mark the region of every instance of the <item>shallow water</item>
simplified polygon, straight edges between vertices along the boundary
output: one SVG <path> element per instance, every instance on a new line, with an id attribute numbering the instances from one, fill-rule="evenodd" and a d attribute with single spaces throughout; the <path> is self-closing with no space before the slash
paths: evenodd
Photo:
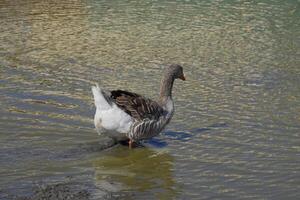
<path id="1" fill-rule="evenodd" d="M 0 199 L 16 196 L 29 196 L 37 185 L 71 181 L 89 192 L 94 200 L 106 196 L 128 199 L 293 199 L 300 196 L 300 48 L 300 1 L 221 1 L 78 1 L 42 1 L 26 0 L 22 1 L 0 1 L 0 177 Z M 124 145 L 101 151 L 96 147 L 102 138 L 96 134 L 93 125 L 94 108 L 90 88 L 96 82 L 106 89 L 127 89 L 156 99 L 163 66 L 170 63 L 178 63 L 184 66 L 187 82 L 176 81 L 173 90 L 176 112 L 171 123 L 161 135 L 145 143 L 146 147 L 129 150 Z"/>

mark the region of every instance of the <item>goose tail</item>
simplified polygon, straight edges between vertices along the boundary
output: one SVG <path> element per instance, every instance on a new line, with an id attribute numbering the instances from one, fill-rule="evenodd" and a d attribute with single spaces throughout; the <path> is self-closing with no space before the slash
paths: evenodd
<path id="1" fill-rule="evenodd" d="M 96 108 L 102 110 L 106 110 L 111 108 L 111 102 L 109 102 L 109 98 L 100 88 L 98 84 L 94 85 L 96 86 L 92 86 L 92 92 L 94 97 L 94 101 Z"/>

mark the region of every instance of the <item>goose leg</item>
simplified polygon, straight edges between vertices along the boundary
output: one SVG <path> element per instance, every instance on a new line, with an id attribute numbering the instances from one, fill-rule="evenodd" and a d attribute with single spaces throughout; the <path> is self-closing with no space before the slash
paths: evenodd
<path id="1" fill-rule="evenodd" d="M 129 145 L 129 149 L 132 149 L 133 145 L 133 141 L 130 139 L 128 143 Z"/>

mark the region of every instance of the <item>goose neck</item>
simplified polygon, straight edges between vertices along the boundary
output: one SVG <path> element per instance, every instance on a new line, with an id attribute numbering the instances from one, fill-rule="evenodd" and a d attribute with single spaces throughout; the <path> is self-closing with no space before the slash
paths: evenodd
<path id="1" fill-rule="evenodd" d="M 174 81 L 174 79 L 170 74 L 166 74 L 163 78 L 161 82 L 160 90 L 159 103 L 160 101 L 161 105 L 166 105 L 171 99 L 172 101 L 172 89 Z"/>

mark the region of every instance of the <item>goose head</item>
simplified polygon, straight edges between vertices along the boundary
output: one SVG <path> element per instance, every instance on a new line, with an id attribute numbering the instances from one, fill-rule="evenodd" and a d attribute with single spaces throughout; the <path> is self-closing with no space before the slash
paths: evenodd
<path id="1" fill-rule="evenodd" d="M 171 79 L 180 79 L 184 81 L 186 80 L 185 76 L 183 72 L 183 67 L 181 65 L 177 64 L 173 64 L 167 67 L 165 72 L 166 76 L 171 77 L 173 78 Z"/>

